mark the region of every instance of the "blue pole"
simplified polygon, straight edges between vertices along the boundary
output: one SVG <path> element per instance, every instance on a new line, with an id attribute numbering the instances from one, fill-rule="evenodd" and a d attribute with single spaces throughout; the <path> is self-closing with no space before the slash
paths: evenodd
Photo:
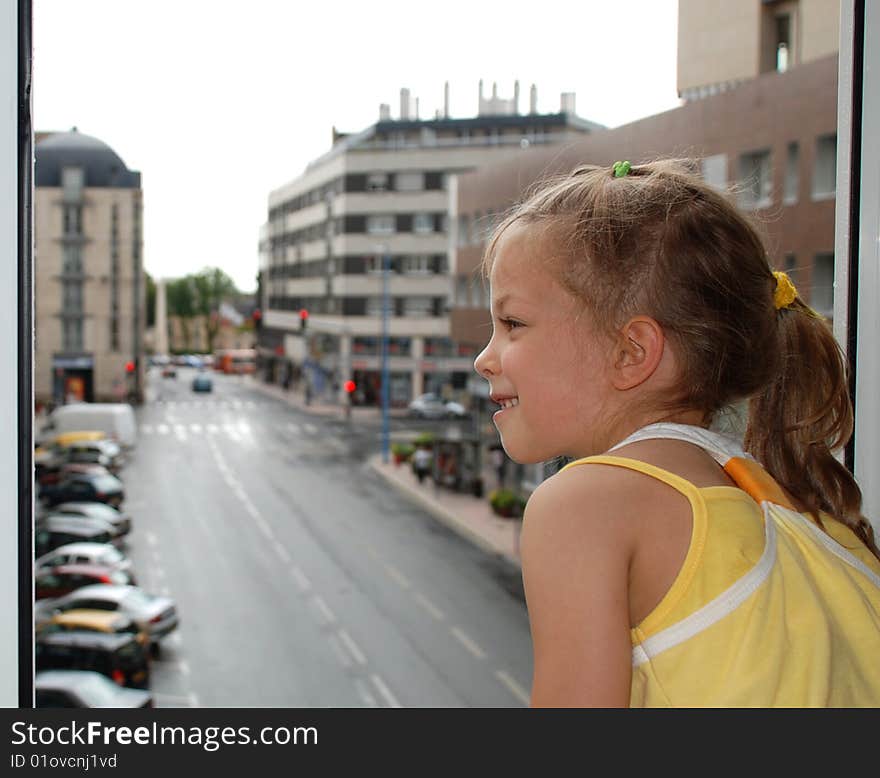
<path id="1" fill-rule="evenodd" d="M 382 260 L 382 328 L 381 351 L 381 392 L 382 414 L 382 460 L 386 465 L 389 461 L 390 444 L 389 423 L 389 409 L 390 387 L 388 364 L 388 336 L 389 298 L 389 255 L 385 253 Z"/>

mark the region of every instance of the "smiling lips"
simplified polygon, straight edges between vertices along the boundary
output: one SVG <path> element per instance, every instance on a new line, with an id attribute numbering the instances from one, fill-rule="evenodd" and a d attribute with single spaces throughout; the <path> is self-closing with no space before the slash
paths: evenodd
<path id="1" fill-rule="evenodd" d="M 491 399 L 498 404 L 504 409 L 515 407 L 519 404 L 519 400 L 517 396 L 506 396 L 492 395 Z"/>

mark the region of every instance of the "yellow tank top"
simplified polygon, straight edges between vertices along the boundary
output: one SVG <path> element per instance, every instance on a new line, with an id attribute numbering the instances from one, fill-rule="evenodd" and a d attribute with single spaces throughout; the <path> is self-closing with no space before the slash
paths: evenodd
<path id="1" fill-rule="evenodd" d="M 632 630 L 632 707 L 880 707 L 880 563 L 847 526 L 823 514 L 824 532 L 810 517 L 796 511 L 767 472 L 731 438 L 701 428 L 671 424 L 656 424 L 643 428 L 613 448 L 644 439 L 669 438 L 695 443 L 714 457 L 737 485 L 699 488 L 683 478 L 640 461 L 608 455 L 585 458 L 568 464 L 566 468 L 592 463 L 625 467 L 661 480 L 688 498 L 694 512 L 690 549 L 673 584 L 656 608 Z"/>

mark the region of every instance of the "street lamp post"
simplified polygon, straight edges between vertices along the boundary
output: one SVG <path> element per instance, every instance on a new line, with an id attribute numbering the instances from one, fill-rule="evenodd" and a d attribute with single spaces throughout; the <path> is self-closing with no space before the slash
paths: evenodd
<path id="1" fill-rule="evenodd" d="M 381 350 L 381 393 L 382 415 L 382 460 L 385 465 L 389 462 L 390 443 L 389 424 L 389 410 L 390 386 L 388 364 L 388 333 L 389 305 L 390 301 L 389 294 L 389 256 L 384 246 L 382 252 L 382 327 Z"/>

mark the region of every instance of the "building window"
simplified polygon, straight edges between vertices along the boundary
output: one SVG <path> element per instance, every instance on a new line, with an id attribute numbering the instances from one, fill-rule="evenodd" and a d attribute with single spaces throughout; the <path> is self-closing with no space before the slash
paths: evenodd
<path id="1" fill-rule="evenodd" d="M 706 157 L 701 160 L 701 171 L 702 177 L 706 183 L 720 190 L 725 190 L 727 186 L 727 155 L 722 153 Z"/>
<path id="2" fill-rule="evenodd" d="M 413 232 L 420 234 L 425 234 L 434 232 L 434 221 L 433 214 L 427 213 L 415 213 L 413 219 Z"/>
<path id="3" fill-rule="evenodd" d="M 62 198 L 65 203 L 77 202 L 81 200 L 84 186 L 84 170 L 80 167 L 64 167 L 61 172 L 62 186 Z"/>
<path id="4" fill-rule="evenodd" d="M 398 191 L 421 191 L 425 189 L 425 178 L 424 173 L 420 172 L 400 172 L 395 175 L 395 189 Z"/>
<path id="5" fill-rule="evenodd" d="M 83 310 L 83 284 L 79 281 L 64 281 L 62 289 L 62 310 L 64 314 L 81 314 Z"/>
<path id="6" fill-rule="evenodd" d="M 366 231 L 370 234 L 393 234 L 395 230 L 395 219 L 394 215 L 382 214 L 370 215 L 366 217 Z"/>
<path id="7" fill-rule="evenodd" d="M 786 162 L 784 182 L 783 202 L 788 205 L 796 203 L 798 198 L 799 178 L 799 147 L 797 142 L 791 142 L 787 145 Z"/>
<path id="8" fill-rule="evenodd" d="M 465 276 L 458 276 L 455 280 L 455 285 L 454 302 L 457 307 L 470 307 L 470 297 L 469 293 L 470 289 L 470 284 L 469 279 Z"/>
<path id="9" fill-rule="evenodd" d="M 834 197 L 836 190 L 836 134 L 821 137 L 817 139 L 814 167 L 812 193 L 814 199 L 825 199 Z"/>
<path id="10" fill-rule="evenodd" d="M 834 283 L 834 253 L 824 252 L 816 255 L 814 259 L 811 282 L 810 304 L 818 313 L 831 317 L 833 313 Z"/>
<path id="11" fill-rule="evenodd" d="M 63 207 L 63 225 L 64 235 L 69 236 L 77 236 L 82 235 L 82 206 L 74 204 L 65 204 Z"/>
<path id="12" fill-rule="evenodd" d="M 387 191 L 388 187 L 388 177 L 387 173 L 381 172 L 372 173 L 367 176 L 366 187 L 367 191 Z"/>
<path id="13" fill-rule="evenodd" d="M 470 244 L 470 220 L 468 215 L 463 214 L 459 214 L 457 218 L 457 245 L 463 247 Z"/>
<path id="14" fill-rule="evenodd" d="M 419 318 L 432 317 L 434 310 L 433 299 L 430 297 L 414 296 L 405 298 L 403 304 L 403 315 L 408 317 Z"/>
<path id="15" fill-rule="evenodd" d="M 407 274 L 422 275 L 433 273 L 433 265 L 431 256 L 427 255 L 411 255 L 402 258 L 402 272 Z"/>
<path id="16" fill-rule="evenodd" d="M 772 174 L 771 155 L 769 150 L 762 150 L 741 155 L 739 161 L 739 179 L 741 183 L 739 194 L 739 205 L 744 208 L 757 209 L 766 207 L 771 204 L 772 185 Z"/>
<path id="17" fill-rule="evenodd" d="M 383 297 L 381 296 L 367 298 L 366 305 L 366 315 L 372 317 L 381 317 L 383 314 Z M 394 304 L 393 300 L 389 295 L 388 304 L 388 316 L 394 316 Z"/>
<path id="18" fill-rule="evenodd" d="M 84 350 L 83 339 L 83 319 L 79 317 L 62 319 L 62 339 L 64 352 L 79 352 Z"/>
<path id="19" fill-rule="evenodd" d="M 69 245 L 63 245 L 62 254 L 62 273 L 65 275 L 80 275 L 83 271 L 81 247 L 78 245 Z"/>

